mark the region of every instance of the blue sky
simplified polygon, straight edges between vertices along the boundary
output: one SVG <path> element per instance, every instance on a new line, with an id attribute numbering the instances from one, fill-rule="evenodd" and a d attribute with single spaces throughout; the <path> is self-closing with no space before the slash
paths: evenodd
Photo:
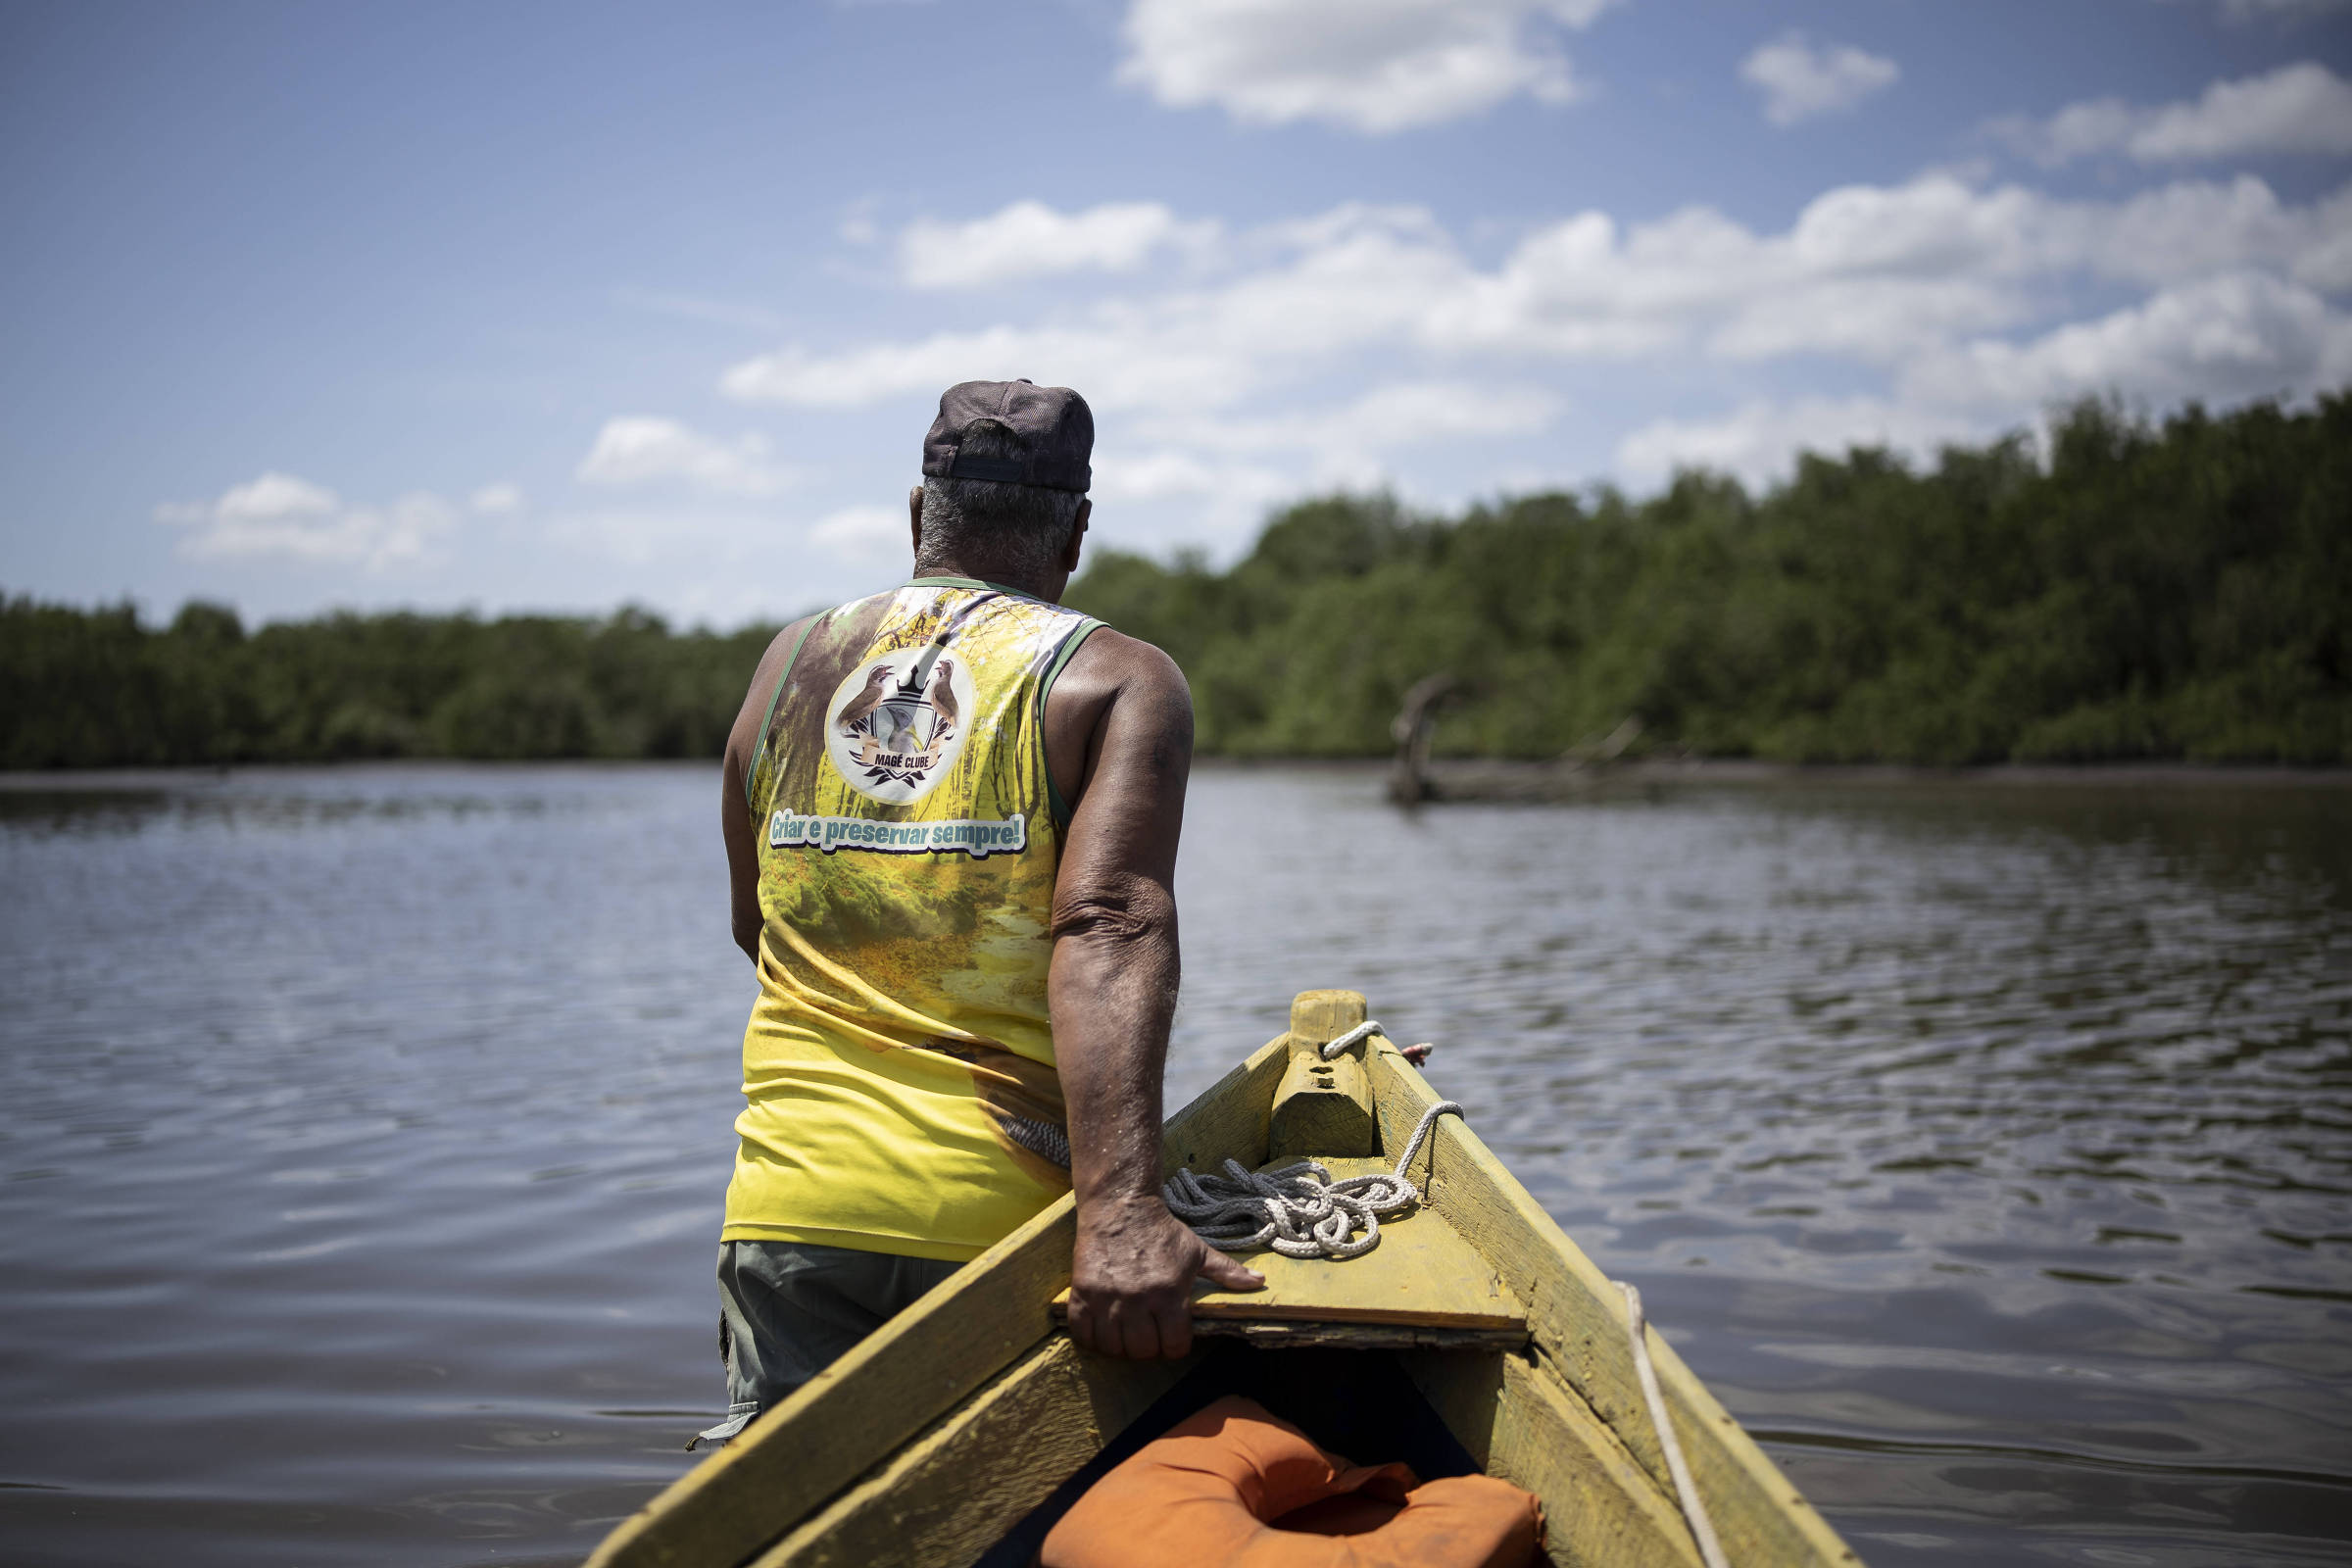
<path id="1" fill-rule="evenodd" d="M 2352 8 L 2323 0 L 2070 0 L 1770 5 L 1728 0 L 897 0 L 735 7 L 6 4 L 0 16 L 0 276 L 8 285 L 0 385 L 0 589 L 84 603 L 129 596 L 158 615 L 198 595 L 270 618 L 348 607 L 604 610 L 631 600 L 692 622 L 777 615 L 877 587 L 902 564 L 904 498 L 939 389 L 959 378 L 1022 376 L 1078 386 L 1098 413 L 1097 539 L 1149 552 L 1242 550 L 1270 507 L 1329 487 L 1386 485 L 1422 507 L 1602 479 L 1645 491 L 1688 463 L 1769 483 L 1798 449 L 1885 441 L 1914 453 L 2034 424 L 2059 401 L 2107 393 L 2151 412 L 2352 385 Z"/>

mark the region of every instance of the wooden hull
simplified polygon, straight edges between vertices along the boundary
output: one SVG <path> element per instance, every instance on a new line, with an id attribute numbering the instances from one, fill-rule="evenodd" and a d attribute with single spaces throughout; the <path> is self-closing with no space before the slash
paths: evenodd
<path id="1" fill-rule="evenodd" d="M 1068 1285 L 1075 1211 L 1066 1198 L 952 1277 L 614 1531 L 590 1559 L 591 1568 L 806 1568 L 889 1562 L 912 1568 L 962 1568 L 979 1560 L 1079 1474 L 1171 1390 L 1183 1396 L 1207 1374 L 1276 1373 L 1316 1349 L 1252 1348 L 1206 1339 L 1182 1362 L 1130 1362 L 1081 1352 L 1054 1324 L 1050 1302 Z M 1548 1523 L 1547 1554 L 1553 1564 L 1698 1565 L 1635 1372 L 1621 1296 L 1459 1118 L 1438 1121 L 1423 1182 L 1428 1207 L 1469 1245 L 1525 1316 L 1524 1346 L 1507 1350 L 1398 1331 L 1394 1349 L 1351 1352 L 1394 1366 L 1476 1467 L 1539 1494 Z M 1738 1565 L 1852 1564 L 1858 1560 L 1654 1331 L 1650 1350 L 1688 1461 L 1730 1560 Z M 1292 1059 L 1288 1033 L 1265 1046 L 1167 1123 L 1165 1167 L 1213 1170 L 1229 1157 L 1253 1167 L 1266 1161 L 1276 1089 Z M 1437 1095 L 1392 1046 L 1375 1036 L 1361 1062 L 1384 1150 L 1399 1151 Z M 1248 1336 L 1260 1347 L 1280 1346 L 1289 1325 L 1260 1325 Z M 1367 1448 L 1349 1455 L 1362 1463 L 1404 1455 Z"/>

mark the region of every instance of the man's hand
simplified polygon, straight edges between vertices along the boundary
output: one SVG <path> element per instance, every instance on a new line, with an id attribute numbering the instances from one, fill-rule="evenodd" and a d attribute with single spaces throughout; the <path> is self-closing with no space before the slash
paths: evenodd
<path id="1" fill-rule="evenodd" d="M 1209 1246 L 1174 1217 L 1157 1196 L 1120 1200 L 1105 1200 L 1080 1206 L 1068 1317 L 1071 1336 L 1082 1348 L 1139 1359 L 1182 1357 L 1192 1348 L 1190 1301 L 1194 1279 L 1203 1276 L 1227 1290 L 1261 1289 L 1263 1277 Z"/>

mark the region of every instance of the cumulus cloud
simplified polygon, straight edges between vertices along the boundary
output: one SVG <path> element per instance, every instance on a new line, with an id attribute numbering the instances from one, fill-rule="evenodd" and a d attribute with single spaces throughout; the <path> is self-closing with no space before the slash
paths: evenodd
<path id="1" fill-rule="evenodd" d="M 1773 124 L 1786 127 L 1814 117 L 1852 108 L 1866 98 L 1894 84 L 1902 74 L 1894 62 L 1852 46 L 1813 47 L 1799 34 L 1791 33 L 1754 50 L 1740 66 L 1740 75 L 1764 95 L 1764 116 Z"/>
<path id="2" fill-rule="evenodd" d="M 333 490 L 274 469 L 227 490 L 212 502 L 161 504 L 153 512 L 157 522 L 185 530 L 178 553 L 193 559 L 277 559 L 312 564 L 357 564 L 374 572 L 427 560 L 458 520 L 456 509 L 436 494 L 415 491 L 383 507 L 347 506 Z"/>
<path id="3" fill-rule="evenodd" d="M 696 573 L 715 573 L 714 580 L 772 570 L 779 521 L 771 513 L 725 501 L 564 509 L 543 518 L 537 531 L 542 540 L 570 557 L 596 557 L 635 570 L 691 561 Z"/>
<path id="4" fill-rule="evenodd" d="M 1181 222 L 1166 206 L 1153 202 L 1109 203 L 1067 215 L 1034 200 L 1023 200 L 987 217 L 963 222 L 921 220 L 906 228 L 899 242 L 900 275 L 911 286 L 928 289 L 971 288 L 1088 270 L 1116 273 L 1134 271 L 1157 251 L 1173 247 L 1197 250 L 1213 243 L 1219 226 L 1212 221 Z"/>
<path id="5" fill-rule="evenodd" d="M 812 524 L 808 533 L 810 541 L 837 560 L 853 565 L 875 565 L 910 560 L 909 516 L 905 507 L 854 506 L 834 512 Z"/>
<path id="6" fill-rule="evenodd" d="M 749 433 L 730 444 L 706 436 L 677 421 L 660 416 L 631 416 L 608 418 L 576 471 L 577 479 L 600 486 L 629 486 L 663 482 L 683 484 L 708 494 L 753 498 L 775 495 L 789 485 L 793 476 L 771 461 L 766 440 Z"/>
<path id="7" fill-rule="evenodd" d="M 2247 270 L 2163 290 L 2147 300 L 2089 321 L 2070 323 L 2023 344 L 1989 340 L 1965 343 L 1908 368 L 1902 388 L 1916 400 L 1944 406 L 2014 412 L 2114 388 L 2150 402 L 2230 402 L 2269 395 L 2295 396 L 2352 381 L 2352 318 L 2307 287 Z"/>
<path id="8" fill-rule="evenodd" d="M 872 344 L 827 355 L 790 347 L 732 366 L 721 378 L 721 391 L 739 400 L 819 408 L 863 407 L 896 395 L 936 391 L 964 380 L 1027 377 L 1042 384 L 1078 385 L 1099 410 L 1170 402 L 1195 396 L 1215 401 L 1232 395 L 1217 385 L 1231 362 L 1205 346 L 1191 347 L 1171 339 L 1161 324 L 1165 312 L 1147 311 L 1124 322 L 1106 319 L 1076 328 L 1000 325 L 976 331 L 937 333 L 911 342 Z"/>
<path id="9" fill-rule="evenodd" d="M 2109 98 L 2072 104 L 2044 122 L 2018 117 L 1994 122 L 1993 133 L 2027 156 L 2052 167 L 2091 155 L 2122 154 L 2143 164 L 2215 160 L 2245 156 L 2352 153 L 2352 84 L 2320 63 L 2306 61 L 2254 76 L 2211 83 L 2198 99 L 2147 108 Z"/>
<path id="10" fill-rule="evenodd" d="M 2274 395 L 2292 399 L 2352 382 L 2352 318 L 2312 290 L 2264 272 L 2235 272 L 2161 290 L 2145 301 L 2086 321 L 2068 323 L 2019 343 L 1989 336 L 1956 341 L 1906 366 L 1892 396 L 1750 401 L 1724 417 L 1653 420 L 1621 439 L 1615 452 L 1619 469 L 1636 482 L 1656 482 L 1678 467 L 1707 467 L 1761 484 L 1786 476 L 1798 450 L 1834 453 L 1855 445 L 1886 446 L 1920 456 L 1951 443 L 1983 439 L 2066 402 L 2114 393 L 2159 408 L 2193 400 L 2222 405 Z"/>
<path id="11" fill-rule="evenodd" d="M 1091 496 L 1098 509 L 1093 537 L 1101 547 L 1133 549 L 1135 509 L 1170 504 L 1182 504 L 1195 542 L 1242 543 L 1270 508 L 1300 491 L 1298 472 L 1225 452 L 1173 449 L 1128 450 L 1113 447 L 1097 449 Z"/>
<path id="12" fill-rule="evenodd" d="M 1094 495 L 1103 503 L 1199 497 L 1208 502 L 1207 516 L 1221 528 L 1237 530 L 1268 503 L 1305 483 L 1320 487 L 1370 488 L 1398 481 L 1403 455 L 1421 449 L 1498 441 L 1542 431 L 1558 415 L 1560 400 L 1546 389 L 1507 382 L 1397 379 L 1377 384 L 1343 402 L 1280 413 L 1220 411 L 1198 408 L 1150 414 L 1130 422 L 1137 433 L 1165 445 L 1144 453 L 1111 452 L 1097 460 Z"/>
<path id="13" fill-rule="evenodd" d="M 2308 236 L 2295 246 L 2290 270 L 2297 280 L 2331 293 L 2352 292 L 2352 184 L 2347 184 L 2307 212 Z"/>
<path id="14" fill-rule="evenodd" d="M 1561 29 L 1588 26 L 1611 0 L 1135 0 L 1124 26 L 1127 51 L 1119 76 L 1171 108 L 1215 105 L 1244 122 L 1273 124 L 1317 121 L 1370 133 L 1392 132 L 1471 116 L 1521 94 L 1548 104 L 1570 101 L 1580 90 L 1557 38 Z"/>
<path id="15" fill-rule="evenodd" d="M 1417 210 L 1350 206 L 1257 236 L 1267 258 L 1211 287 L 1110 300 L 1062 321 L 1000 325 L 820 353 L 794 345 L 739 364 L 724 372 L 720 387 L 731 397 L 810 407 L 854 407 L 969 379 L 1016 376 L 1082 387 L 1097 409 L 1215 409 L 1231 405 L 1296 371 L 1310 373 L 1355 346 L 1410 336 L 1431 296 L 1457 288 L 1466 272 L 1459 251 L 1428 215 Z"/>
<path id="16" fill-rule="evenodd" d="M 2352 0 L 2222 0 L 2223 14 L 2231 21 L 2244 22 L 2266 19 L 2297 19 L 2343 10 Z"/>
<path id="17" fill-rule="evenodd" d="M 1216 263 L 1175 286 L 1127 286 L 1058 297 L 1030 314 L 981 326 L 820 349 L 796 343 L 733 366 L 721 383 L 733 398 L 836 409 L 929 396 L 956 380 L 1019 376 L 1079 386 L 1133 446 L 1102 465 L 1104 495 L 1225 497 L 1275 472 L 1300 486 L 1407 477 L 1397 453 L 1551 428 L 1561 402 L 1540 377 L 1581 364 L 1755 367 L 1804 360 L 1880 378 L 1870 396 L 1744 404 L 1728 414 L 1651 424 L 1624 441 L 1617 456 L 1628 472 L 1653 473 L 1677 461 L 1703 461 L 1750 474 L 1803 440 L 1884 440 L 1910 447 L 1996 431 L 2058 398 L 2114 391 L 2154 401 L 2307 393 L 2345 380 L 2334 296 L 2352 291 L 2352 184 L 2310 203 L 2287 203 L 2262 178 L 2178 179 L 2121 198 L 2080 200 L 1936 172 L 1892 185 L 1846 185 L 1818 194 L 1781 230 L 1752 227 L 1705 206 L 1628 224 L 1599 210 L 1569 215 L 1530 231 L 1494 262 L 1481 262 L 1426 210 L 1355 204 L 1224 237 Z M 2095 302 L 2103 317 L 2068 324 L 2076 299 Z"/>
<path id="18" fill-rule="evenodd" d="M 1092 497 L 1100 502 L 1141 502 L 1212 494 L 1223 480 L 1220 470 L 1190 452 L 1170 450 L 1128 453 L 1099 450 L 1093 463 Z"/>
<path id="19" fill-rule="evenodd" d="M 1702 468 L 1731 474 L 1755 487 L 1786 478 L 1799 450 L 1835 455 L 1855 446 L 1884 447 L 1917 453 L 1984 434 L 1981 422 L 1951 413 L 1912 408 L 1872 396 L 1842 399 L 1803 398 L 1786 402 L 1754 400 L 1720 417 L 1705 419 L 1659 419 L 1625 435 L 1616 448 L 1616 467 L 1629 479 L 1640 484 L 1659 484 L 1679 468 Z"/>
<path id="20" fill-rule="evenodd" d="M 468 505 L 476 514 L 484 515 L 507 515 L 519 512 L 525 504 L 525 496 L 520 487 L 510 482 L 500 482 L 477 488 L 468 499 Z"/>
<path id="21" fill-rule="evenodd" d="M 1311 460 L 1320 482 L 1359 485 L 1379 482 L 1391 473 L 1390 455 L 1424 446 L 1529 434 L 1547 426 L 1559 409 L 1558 398 L 1542 387 L 1448 378 L 1448 380 L 1390 380 L 1336 406 L 1276 415 L 1161 416 L 1149 422 L 1151 429 L 1200 450 L 1224 454 L 1299 454 Z"/>
<path id="22" fill-rule="evenodd" d="M 1081 387 L 1099 408 L 1210 416 L 1329 370 L 1351 356 L 1379 352 L 1527 363 L 1627 359 L 1680 349 L 1744 362 L 1813 354 L 1871 364 L 1896 364 L 1961 336 L 2012 327 L 2044 309 L 2052 284 L 2071 276 L 2154 286 L 2249 267 L 2279 271 L 2318 289 L 2340 287 L 2352 266 L 2352 186 L 2311 206 L 2288 206 L 2260 178 L 2177 182 L 2119 201 L 2065 201 L 2013 185 L 1982 188 L 1940 172 L 1891 186 L 1842 186 L 1813 199 L 1783 233 L 1760 233 L 1705 207 L 1628 226 L 1599 211 L 1577 214 L 1534 231 L 1491 269 L 1479 269 L 1433 218 L 1420 210 L 1351 206 L 1242 238 L 1257 260 L 1205 286 L 1114 298 L 1049 318 L 820 352 L 795 345 L 737 364 L 721 379 L 730 397 L 809 407 L 858 407 L 969 379 L 1019 376 Z"/>

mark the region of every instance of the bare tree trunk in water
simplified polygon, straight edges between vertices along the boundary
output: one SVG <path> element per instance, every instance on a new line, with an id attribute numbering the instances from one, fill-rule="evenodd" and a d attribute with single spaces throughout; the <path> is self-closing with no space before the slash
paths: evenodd
<path id="1" fill-rule="evenodd" d="M 1391 727 L 1396 748 L 1389 783 L 1389 798 L 1397 805 L 1413 806 L 1431 798 L 1433 793 L 1425 773 L 1438 708 L 1455 693 L 1458 683 L 1450 674 L 1439 673 L 1423 678 L 1408 690 Z"/>

